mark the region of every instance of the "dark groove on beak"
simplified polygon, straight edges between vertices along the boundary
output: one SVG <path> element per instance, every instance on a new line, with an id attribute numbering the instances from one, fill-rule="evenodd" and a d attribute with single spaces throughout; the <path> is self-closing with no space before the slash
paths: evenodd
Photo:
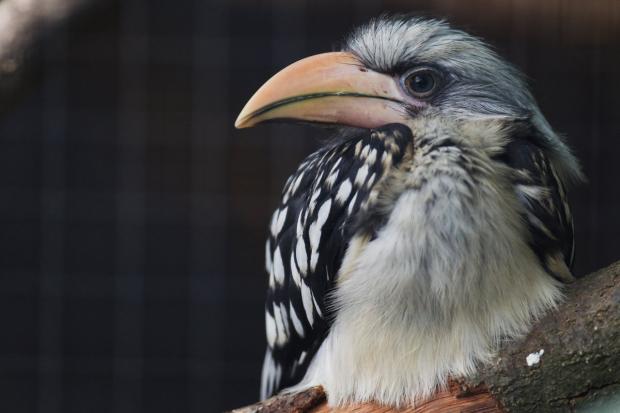
<path id="1" fill-rule="evenodd" d="M 402 101 L 388 97 L 351 92 L 321 92 L 317 93 L 294 96 L 276 101 L 253 112 L 244 118 L 244 121 L 261 115 L 282 106 L 303 101 L 327 97 L 351 97 L 370 98 L 391 101 L 399 104 L 404 105 Z"/>

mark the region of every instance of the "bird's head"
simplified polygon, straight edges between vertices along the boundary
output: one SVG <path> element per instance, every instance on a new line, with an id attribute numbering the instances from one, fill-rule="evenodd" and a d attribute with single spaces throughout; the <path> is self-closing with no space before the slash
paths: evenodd
<path id="1" fill-rule="evenodd" d="M 501 58 L 481 40 L 460 30 L 454 29 L 442 21 L 405 16 L 382 16 L 355 30 L 347 38 L 341 51 L 321 54 L 303 59 L 287 67 L 268 80 L 251 98 L 238 116 L 235 124 L 237 128 L 249 127 L 265 121 L 297 121 L 323 123 L 366 128 L 376 128 L 389 123 L 400 123 L 410 126 L 415 133 L 417 120 L 431 118 L 454 122 L 477 122 L 526 123 L 535 133 L 530 137 L 547 150 L 560 175 L 567 180 L 580 178 L 579 164 L 562 140 L 551 128 L 541 113 L 520 72 Z"/>

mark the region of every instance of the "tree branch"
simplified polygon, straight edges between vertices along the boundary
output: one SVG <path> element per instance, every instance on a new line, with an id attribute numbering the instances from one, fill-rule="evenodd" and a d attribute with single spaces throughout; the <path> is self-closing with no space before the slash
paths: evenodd
<path id="1" fill-rule="evenodd" d="M 466 411 L 470 413 L 523 412 L 549 413 L 583 411 L 598 411 L 620 402 L 620 261 L 567 286 L 566 299 L 558 308 L 537 322 L 528 335 L 521 339 L 503 343 L 493 362 L 481 370 L 477 376 L 465 379 L 452 380 L 448 390 L 438 392 L 433 398 L 418 405 L 398 412 L 404 413 L 457 412 Z M 304 392 L 290 395 L 280 395 L 266 401 L 234 411 L 238 413 L 329 413 L 381 413 L 396 412 L 396 410 L 370 403 L 338 409 L 328 407 L 322 389 L 316 388 Z"/>
<path id="2" fill-rule="evenodd" d="M 479 376 L 467 381 L 469 385 L 486 384 L 494 397 L 503 407 L 506 412 L 532 411 L 541 412 L 566 412 L 593 401 L 602 399 L 620 388 L 620 261 L 580 280 L 567 288 L 565 302 L 537 323 L 524 340 L 505 343 L 493 365 L 481 371 Z M 544 350 L 539 363 L 528 366 L 526 360 L 529 355 L 538 353 Z"/>

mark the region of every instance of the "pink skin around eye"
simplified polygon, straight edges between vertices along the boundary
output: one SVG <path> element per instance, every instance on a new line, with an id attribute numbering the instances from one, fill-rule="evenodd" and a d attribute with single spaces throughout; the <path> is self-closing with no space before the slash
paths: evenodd
<path id="1" fill-rule="evenodd" d="M 406 105 L 410 106 L 415 109 L 422 109 L 428 106 L 428 102 L 417 98 L 408 93 L 405 89 L 403 85 L 400 77 L 394 76 L 392 78 L 394 82 L 397 86 L 399 90 L 400 100 L 404 102 Z"/>

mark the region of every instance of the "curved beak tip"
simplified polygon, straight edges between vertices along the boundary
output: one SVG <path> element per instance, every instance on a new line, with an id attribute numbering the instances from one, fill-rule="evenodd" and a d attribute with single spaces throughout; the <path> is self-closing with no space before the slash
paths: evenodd
<path id="1" fill-rule="evenodd" d="M 239 113 L 234 123 L 234 128 L 239 129 L 247 128 L 254 125 L 255 123 L 256 122 L 252 122 L 252 116 L 249 116 L 247 108 L 248 106 L 247 103 Z"/>
<path id="2" fill-rule="evenodd" d="M 242 116 L 238 116 L 234 123 L 234 127 L 237 129 L 242 129 L 247 127 L 246 122 L 240 117 Z"/>

